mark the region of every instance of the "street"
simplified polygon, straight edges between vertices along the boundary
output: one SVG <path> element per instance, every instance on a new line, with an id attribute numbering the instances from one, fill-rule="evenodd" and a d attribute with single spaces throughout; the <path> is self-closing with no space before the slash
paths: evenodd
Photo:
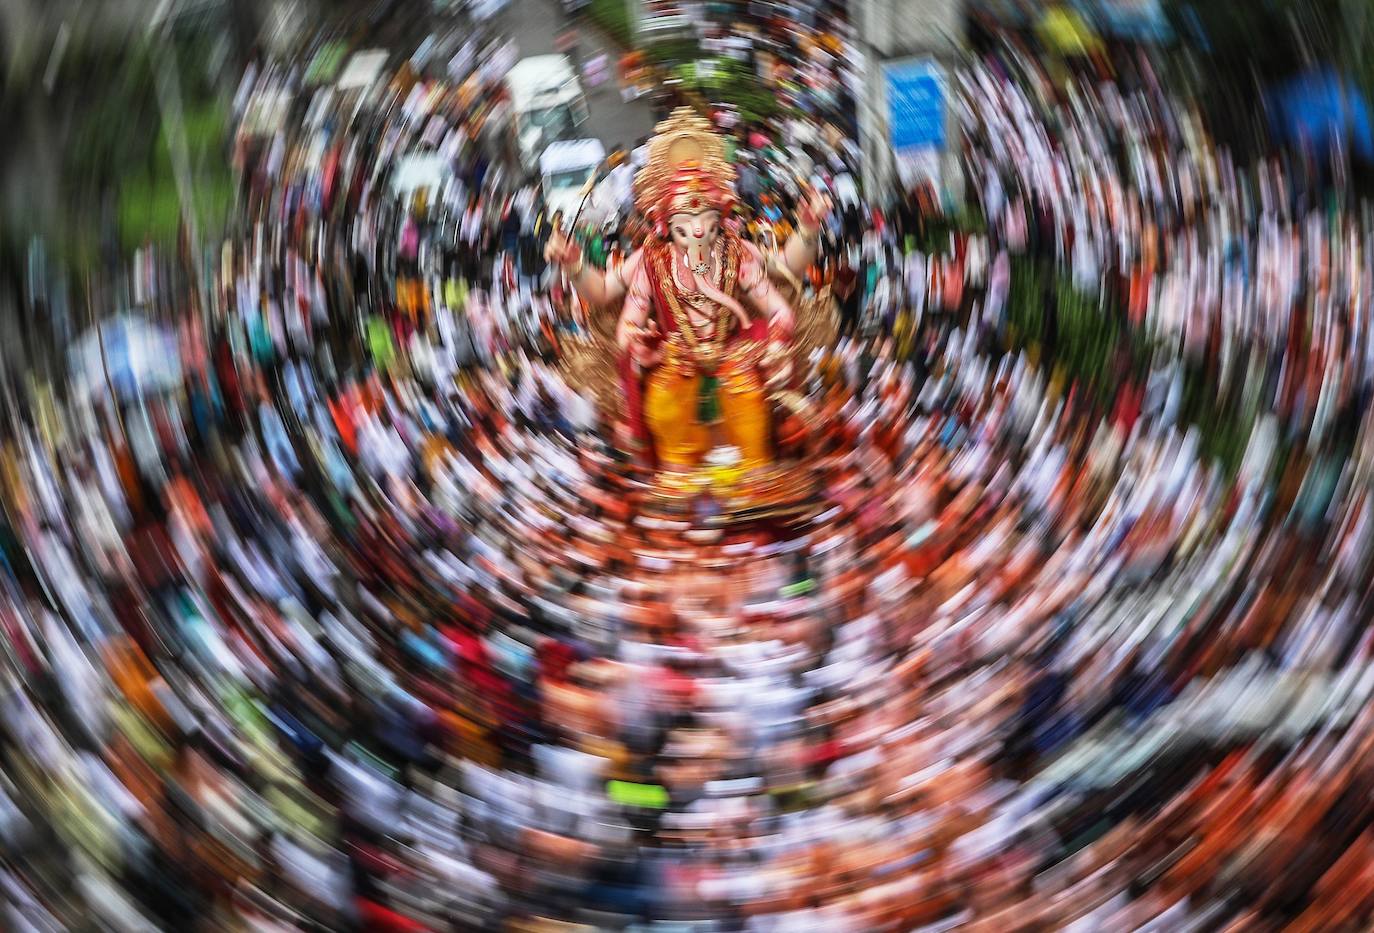
<path id="1" fill-rule="evenodd" d="M 598 88 L 586 91 L 590 115 L 585 134 L 600 139 L 609 151 L 618 144 L 633 146 L 638 139 L 651 133 L 654 123 L 652 109 L 647 99 L 625 103 L 620 97 L 618 79 L 612 77 Z M 569 20 L 556 0 L 512 0 L 498 22 L 498 28 L 508 32 L 518 43 L 520 57 L 552 53 L 555 49 L 555 38 Z M 616 67 L 621 50 L 584 15 L 579 18 L 579 57 L 583 61 L 603 52 L 607 55 L 613 76 L 619 74 Z"/>

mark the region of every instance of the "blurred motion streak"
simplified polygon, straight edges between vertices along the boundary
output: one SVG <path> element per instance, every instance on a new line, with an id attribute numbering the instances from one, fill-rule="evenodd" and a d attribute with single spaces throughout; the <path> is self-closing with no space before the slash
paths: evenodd
<path id="1" fill-rule="evenodd" d="M 777 2 L 39 2 L 1 0 L 4 227 L 0 253 L 0 927 L 17 930 L 563 930 L 706 931 L 1359 930 L 1374 927 L 1374 247 L 1364 3 L 978 2 L 956 5 L 967 40 L 922 73 L 947 118 L 940 145 L 869 191 L 873 88 L 852 5 L 832 0 Z M 591 139 L 653 110 L 660 137 Z M 691 457 L 651 457 L 652 443 L 690 434 Z M 757 414 L 754 452 L 730 432 L 737 412 Z M 660 417 L 649 443 L 638 406 Z M 679 386 L 644 402 L 636 386 Z"/>

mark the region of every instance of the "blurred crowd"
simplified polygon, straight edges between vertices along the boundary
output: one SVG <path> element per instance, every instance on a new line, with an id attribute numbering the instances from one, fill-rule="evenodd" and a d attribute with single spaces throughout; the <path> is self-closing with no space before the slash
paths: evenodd
<path id="1" fill-rule="evenodd" d="M 1 894 L 9 928 L 451 930 L 655 929 L 785 931 L 1363 928 L 1374 910 L 1370 605 L 1369 214 L 1339 200 L 1318 200 L 1295 160 L 1233 166 L 1185 101 L 1171 96 L 1141 58 L 1105 82 L 1088 74 L 1054 80 L 1015 44 L 966 63 L 957 76 L 968 188 L 982 223 L 960 223 L 931 188 L 908 192 L 886 212 L 860 198 L 845 128 L 814 117 L 734 129 L 751 237 L 779 243 L 805 189 L 832 195 L 819 264 L 798 287 L 836 296 L 841 337 L 796 366 L 809 417 L 784 448 L 818 486 L 821 509 L 804 529 L 730 529 L 646 509 L 653 480 L 611 444 L 616 426 L 563 378 L 558 346 L 576 326 L 540 253 L 548 228 L 537 185 L 512 171 L 489 134 L 505 48 L 477 42 L 469 71 L 437 78 L 399 69 L 353 99 L 322 95 L 282 65 L 249 74 L 239 101 L 244 220 L 219 257 L 206 310 L 165 289 L 152 253 L 130 287 L 141 304 L 178 304 L 179 378 L 82 393 L 28 379 L 9 394 L 4 456 Z M 1151 350 L 1105 402 L 1011 331 L 1012 269 L 1029 258 L 1064 269 L 1101 314 L 1120 314 Z M 1197 382 L 1254 419 L 1235 469 L 1211 457 L 1183 396 Z M 435 186 L 410 187 L 399 168 L 413 155 L 440 155 L 450 169 Z M 261 128 L 246 117 L 284 95 L 290 102 L 278 124 Z M 632 233 L 608 235 L 606 262 Z"/>

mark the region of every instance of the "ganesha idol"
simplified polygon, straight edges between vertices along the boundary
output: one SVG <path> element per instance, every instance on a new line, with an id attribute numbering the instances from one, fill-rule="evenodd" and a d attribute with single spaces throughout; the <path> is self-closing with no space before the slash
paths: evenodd
<path id="1" fill-rule="evenodd" d="M 803 209 L 796 232 L 779 255 L 767 255 L 737 234 L 734 167 L 726 159 L 723 141 L 693 110 L 681 107 L 655 129 L 646 163 L 635 179 L 635 206 L 652 233 L 618 268 L 605 271 L 586 266 L 578 248 L 558 233 L 550 239 L 547 257 L 562 266 L 584 304 L 601 309 L 620 307 L 615 339 L 625 418 L 632 440 L 662 472 L 688 472 L 699 468 L 710 449 L 736 447 L 745 469 L 771 461 L 769 386 L 786 379 L 795 314 L 783 291 L 796 283 L 814 259 L 824 201 L 813 197 Z"/>

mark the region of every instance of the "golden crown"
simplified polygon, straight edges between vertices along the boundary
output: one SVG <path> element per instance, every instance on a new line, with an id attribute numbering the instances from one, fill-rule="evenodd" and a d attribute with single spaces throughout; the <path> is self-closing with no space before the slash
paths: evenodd
<path id="1" fill-rule="evenodd" d="M 647 161 L 635 178 L 636 204 L 641 212 L 656 221 L 664 220 L 673 213 L 685 210 L 695 212 L 712 208 L 724 209 L 734 199 L 735 169 L 727 160 L 724 139 L 714 131 L 709 121 L 688 107 L 680 107 L 655 127 L 655 134 L 650 141 Z"/>

